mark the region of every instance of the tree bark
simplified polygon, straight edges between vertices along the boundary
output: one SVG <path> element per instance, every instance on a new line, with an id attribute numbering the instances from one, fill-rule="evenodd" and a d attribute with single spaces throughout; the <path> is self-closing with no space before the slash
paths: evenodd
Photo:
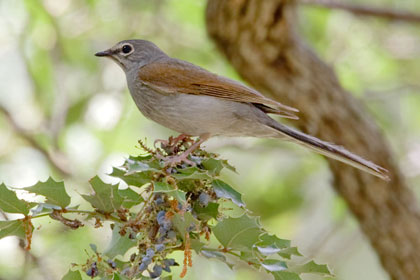
<path id="1" fill-rule="evenodd" d="M 328 160 L 334 177 L 333 187 L 347 202 L 349 208 L 359 222 L 362 229 L 377 253 L 384 268 L 393 279 L 420 280 L 420 222 L 417 203 L 411 190 L 407 187 L 399 170 L 392 160 L 390 149 L 375 123 L 367 115 L 361 103 L 341 87 L 332 69 L 318 58 L 302 41 L 294 30 L 297 23 L 295 9 L 295 2 L 290 0 L 209 0 L 206 12 L 207 28 L 210 36 L 243 78 L 254 87 L 272 98 L 299 109 L 300 120 L 293 122 L 301 130 L 322 139 L 342 145 L 348 149 L 388 169 L 391 181 L 387 182 L 333 160 Z"/>

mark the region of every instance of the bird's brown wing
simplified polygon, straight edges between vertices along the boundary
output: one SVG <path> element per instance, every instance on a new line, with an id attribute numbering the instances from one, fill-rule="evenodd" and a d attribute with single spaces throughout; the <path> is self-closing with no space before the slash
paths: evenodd
<path id="1" fill-rule="evenodd" d="M 156 62 L 146 65 L 139 70 L 139 79 L 145 85 L 163 94 L 170 94 L 179 93 L 197 95 L 206 95 L 237 102 L 250 103 L 267 113 L 277 114 L 287 118 L 295 119 L 299 118 L 293 113 L 299 110 L 285 105 L 265 97 L 257 91 L 252 89 L 232 80 L 219 76 L 199 67 L 183 61 L 175 60 Z"/>

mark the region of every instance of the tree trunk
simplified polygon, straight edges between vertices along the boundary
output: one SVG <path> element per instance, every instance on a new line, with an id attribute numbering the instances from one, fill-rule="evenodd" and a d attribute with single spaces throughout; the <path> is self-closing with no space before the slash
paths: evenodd
<path id="1" fill-rule="evenodd" d="M 387 182 L 333 160 L 328 160 L 334 177 L 334 188 L 347 202 L 348 206 L 359 222 L 362 229 L 379 256 L 384 269 L 388 272 L 392 279 L 420 280 L 420 220 L 416 201 L 412 192 L 406 185 L 397 166 L 393 162 L 389 147 L 375 124 L 367 115 L 361 103 L 341 87 L 332 69 L 324 63 L 301 41 L 294 29 L 297 24 L 294 1 L 286 0 L 209 0 L 206 13 L 208 32 L 219 48 L 238 71 L 240 75 L 254 87 L 274 99 L 299 109 L 300 120 L 292 122 L 303 131 L 319 138 L 339 144 L 356 153 L 388 169 L 390 173 L 391 181 Z"/>

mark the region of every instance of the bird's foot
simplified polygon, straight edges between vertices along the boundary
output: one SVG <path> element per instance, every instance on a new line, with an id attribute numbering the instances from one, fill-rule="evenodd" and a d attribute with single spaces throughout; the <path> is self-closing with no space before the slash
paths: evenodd
<path id="1" fill-rule="evenodd" d="M 210 135 L 204 134 L 206 135 L 202 135 L 198 141 L 194 142 L 192 140 L 189 136 L 183 135 L 178 136 L 176 141 L 185 141 L 186 138 L 188 142 L 192 142 L 191 146 L 186 150 L 180 154 L 178 155 L 170 156 L 164 159 L 165 166 L 173 166 L 180 163 L 184 163 L 188 164 L 192 166 L 196 166 L 196 163 L 188 159 L 188 156 L 194 152 L 195 150 L 199 148 L 202 143 L 208 139 Z M 171 139 L 169 139 L 169 142 L 171 142 Z M 178 140 L 181 139 L 183 140 Z"/>
<path id="2" fill-rule="evenodd" d="M 184 142 L 189 143 L 187 142 L 192 143 L 194 142 L 189 135 L 184 134 L 180 134 L 180 135 L 174 138 L 173 136 L 170 136 L 168 140 L 158 139 L 157 138 L 154 142 L 154 146 L 156 149 L 157 144 L 160 144 L 161 148 L 165 149 L 171 147 L 176 147 L 184 143 Z"/>
<path id="3" fill-rule="evenodd" d="M 180 134 L 180 135 L 174 138 L 171 136 L 169 139 L 170 144 L 175 145 L 185 142 L 194 143 L 194 141 L 189 135 L 185 134 Z"/>
<path id="4" fill-rule="evenodd" d="M 154 142 L 154 148 L 157 148 L 157 144 L 160 144 L 160 146 L 167 146 L 169 145 L 169 141 L 168 140 L 160 139 L 156 139 Z"/>
<path id="5" fill-rule="evenodd" d="M 196 166 L 196 163 L 188 159 L 189 153 L 184 152 L 184 153 L 175 156 L 167 157 L 164 160 L 164 165 L 165 167 L 169 167 L 176 166 L 176 165 L 184 163 L 192 166 Z"/>

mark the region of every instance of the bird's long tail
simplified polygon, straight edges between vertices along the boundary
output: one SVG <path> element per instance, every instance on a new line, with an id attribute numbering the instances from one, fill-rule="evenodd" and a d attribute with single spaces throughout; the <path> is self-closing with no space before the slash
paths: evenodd
<path id="1" fill-rule="evenodd" d="M 377 165 L 372 162 L 365 159 L 357 155 L 350 152 L 341 146 L 336 145 L 321 140 L 317 138 L 298 131 L 282 124 L 274 121 L 268 125 L 280 132 L 282 136 L 291 141 L 299 144 L 330 158 L 337 160 L 369 173 L 387 181 L 390 179 L 387 174 L 388 170 Z"/>

